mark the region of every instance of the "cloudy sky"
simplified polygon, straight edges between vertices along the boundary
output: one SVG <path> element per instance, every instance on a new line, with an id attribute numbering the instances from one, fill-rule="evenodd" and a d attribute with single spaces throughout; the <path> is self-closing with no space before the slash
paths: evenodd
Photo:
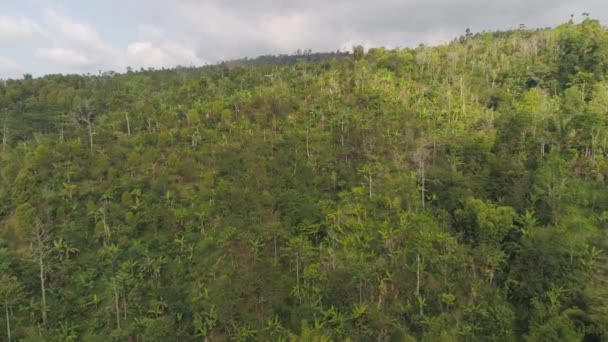
<path id="1" fill-rule="evenodd" d="M 227 59 L 273 53 L 291 53 L 299 49 L 309 48 L 315 51 L 332 51 L 349 48 L 353 45 L 400 47 L 443 43 L 462 33 L 468 27 L 474 31 L 513 28 L 524 22 L 531 27 L 545 27 L 565 22 L 571 13 L 579 17 L 582 12 L 590 12 L 591 16 L 608 25 L 608 0 L 598 0 L 347 0 L 69 0 L 0 0 L 0 78 L 19 78 L 24 72 L 38 76 L 50 73 L 95 73 L 99 70 L 125 71 L 126 67 L 169 67 L 177 65 L 200 65 Z"/>

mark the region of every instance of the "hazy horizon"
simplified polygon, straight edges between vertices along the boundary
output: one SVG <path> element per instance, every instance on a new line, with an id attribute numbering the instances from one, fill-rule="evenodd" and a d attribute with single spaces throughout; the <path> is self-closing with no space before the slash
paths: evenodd
<path id="1" fill-rule="evenodd" d="M 265 0 L 254 4 L 246 1 L 203 1 L 180 0 L 167 4 L 159 0 L 120 2 L 113 0 L 85 4 L 77 1 L 25 0 L 0 3 L 0 79 L 19 78 L 26 73 L 38 76 L 57 73 L 96 74 L 98 70 L 124 72 L 128 66 L 137 69 L 211 64 L 224 60 L 275 54 L 290 54 L 299 49 L 310 49 L 314 52 L 327 52 L 347 49 L 358 44 L 368 47 L 410 47 L 422 44 L 434 45 L 447 42 L 461 34 L 469 27 L 473 32 L 512 29 L 523 23 L 532 28 L 554 26 L 567 21 L 572 13 L 578 20 L 584 11 L 604 23 L 608 17 L 608 4 L 598 0 L 570 1 L 538 1 L 484 2 L 477 0 L 460 1 L 456 3 L 444 0 L 418 1 L 401 1 L 385 0 L 369 3 L 362 1 L 338 1 L 327 3 L 315 0 L 306 2 Z"/>

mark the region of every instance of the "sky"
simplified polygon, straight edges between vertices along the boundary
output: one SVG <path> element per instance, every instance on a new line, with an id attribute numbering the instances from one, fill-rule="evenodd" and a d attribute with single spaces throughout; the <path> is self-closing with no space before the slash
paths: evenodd
<path id="1" fill-rule="evenodd" d="M 446 43 L 469 28 L 474 32 L 516 28 L 522 23 L 530 27 L 554 26 L 567 21 L 572 13 L 579 19 L 584 11 L 608 25 L 608 1 L 604 0 L 362 0 L 101 0 L 0 0 L 0 79 L 19 78 L 26 72 L 37 76 L 59 73 L 96 73 L 100 70 L 124 72 L 129 65 L 133 69 L 199 65 L 237 58 L 273 54 L 292 53 L 299 49 L 311 49 L 315 52 L 346 50 L 357 44 L 367 47 L 414 47 L 421 43 L 431 45 Z"/>

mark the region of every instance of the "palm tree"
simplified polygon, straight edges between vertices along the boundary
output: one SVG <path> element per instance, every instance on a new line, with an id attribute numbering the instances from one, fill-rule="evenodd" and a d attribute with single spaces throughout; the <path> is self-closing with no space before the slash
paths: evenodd
<path id="1" fill-rule="evenodd" d="M 368 184 L 368 188 L 369 198 L 372 199 L 372 194 L 373 196 L 372 189 L 372 166 L 370 165 L 364 165 L 362 169 L 359 170 L 359 173 L 361 173 L 366 177 Z"/>
<path id="2" fill-rule="evenodd" d="M 54 240 L 53 243 L 53 249 L 59 253 L 59 256 L 60 260 L 68 260 L 70 254 L 75 254 L 80 252 L 81 251 L 77 248 L 70 246 L 67 241 L 62 238 L 57 239 L 59 240 Z"/>
<path id="3" fill-rule="evenodd" d="M 101 233 L 103 241 L 103 245 L 106 246 L 109 242 L 111 238 L 111 232 L 110 227 L 107 223 L 106 216 L 106 211 L 105 207 L 102 207 L 88 214 L 95 216 L 94 217 L 96 222 L 101 222 L 103 228 L 103 232 Z"/>

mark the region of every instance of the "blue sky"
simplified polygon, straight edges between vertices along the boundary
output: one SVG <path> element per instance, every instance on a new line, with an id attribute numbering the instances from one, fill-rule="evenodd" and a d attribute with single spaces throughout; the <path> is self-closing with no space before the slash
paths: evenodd
<path id="1" fill-rule="evenodd" d="M 108 0 L 104 1 L 82 0 L 0 0 L 0 78 L 20 78 L 24 72 L 39 76 L 51 73 L 95 73 L 99 70 L 125 71 L 126 67 L 172 67 L 178 65 L 200 65 L 227 59 L 274 53 L 291 53 L 299 49 L 309 48 L 315 51 L 332 51 L 350 48 L 353 44 L 393 47 L 443 43 L 460 34 L 468 27 L 475 31 L 514 28 L 523 22 L 532 27 L 552 26 L 566 21 L 571 13 L 579 17 L 582 12 L 590 12 L 591 16 L 608 25 L 608 0 L 513 0 L 509 1 L 479 0 L 378 0 L 372 1 L 350 0 L 309 0 L 305 1 L 283 0 L 172 0 Z"/>

